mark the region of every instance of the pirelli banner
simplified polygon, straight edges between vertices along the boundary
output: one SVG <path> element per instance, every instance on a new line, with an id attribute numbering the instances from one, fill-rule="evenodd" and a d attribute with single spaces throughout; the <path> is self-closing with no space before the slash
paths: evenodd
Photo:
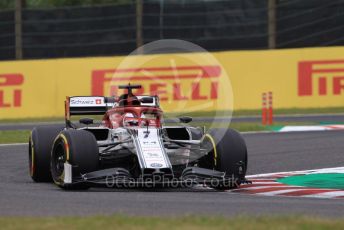
<path id="1" fill-rule="evenodd" d="M 274 92 L 274 108 L 303 108 L 336 107 L 344 106 L 344 47 L 334 47 L 330 48 L 316 48 L 264 51 L 250 51 L 180 54 L 148 55 L 139 55 L 128 57 L 108 57 L 64 59 L 0 62 L 0 119 L 64 116 L 64 101 L 67 96 L 94 95 L 102 96 L 117 95 L 121 93 L 118 89 L 118 85 L 130 83 L 135 84 L 142 84 L 143 88 L 136 91 L 135 94 L 156 94 L 160 96 L 160 101 L 163 109 L 168 112 L 205 111 L 235 109 L 259 109 L 261 105 L 261 98 L 262 92 Z"/>

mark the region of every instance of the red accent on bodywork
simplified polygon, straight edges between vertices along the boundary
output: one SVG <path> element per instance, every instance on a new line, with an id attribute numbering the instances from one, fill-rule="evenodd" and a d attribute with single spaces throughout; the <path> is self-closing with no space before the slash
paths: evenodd
<path id="1" fill-rule="evenodd" d="M 132 118 L 132 120 L 137 120 L 140 126 L 147 120 L 149 121 L 149 125 L 152 126 L 157 127 L 161 127 L 161 122 L 162 112 L 161 108 L 144 106 L 145 107 L 137 106 L 127 106 L 125 107 L 116 107 L 111 109 L 107 111 L 103 118 L 103 125 L 109 128 L 115 128 L 122 127 L 123 125 L 123 115 L 126 113 L 130 113 L 134 114 L 135 117 Z M 142 113 L 147 111 L 152 113 L 157 114 L 157 119 L 153 119 L 141 118 Z M 118 127 L 114 127 L 113 124 L 118 124 Z M 116 114 L 121 114 L 121 116 L 113 116 Z"/>

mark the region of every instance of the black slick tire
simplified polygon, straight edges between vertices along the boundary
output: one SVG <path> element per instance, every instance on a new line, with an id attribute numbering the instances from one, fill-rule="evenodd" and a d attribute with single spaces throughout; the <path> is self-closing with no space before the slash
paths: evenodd
<path id="1" fill-rule="evenodd" d="M 64 128 L 61 126 L 40 126 L 42 127 L 37 127 L 32 130 L 29 140 L 29 150 L 28 148 L 29 156 L 29 172 L 32 179 L 36 182 L 51 182 L 52 180 L 50 169 L 50 161 L 51 151 L 54 140 L 59 133 Z"/>
<path id="2" fill-rule="evenodd" d="M 81 175 L 86 173 L 91 172 L 98 170 L 99 166 L 99 152 L 96 140 L 93 134 L 87 131 L 83 130 L 77 130 L 70 129 L 61 132 L 55 140 L 54 143 L 51 155 L 51 172 L 54 183 L 60 187 L 65 189 L 74 190 L 81 190 L 90 188 L 86 183 L 76 183 L 73 180 L 72 183 L 64 183 L 64 163 L 69 163 L 72 167 L 72 180 L 80 178 Z"/>
<path id="3" fill-rule="evenodd" d="M 244 140 L 240 133 L 235 130 L 231 129 L 212 129 L 204 136 L 203 140 L 202 147 L 208 149 L 208 154 L 201 158 L 199 165 L 201 167 L 212 169 L 226 173 L 226 177 L 232 178 L 232 182 L 228 185 L 224 185 L 220 184 L 214 188 L 218 189 L 226 189 L 237 188 L 240 184 L 245 178 L 247 167 L 247 148 Z"/>

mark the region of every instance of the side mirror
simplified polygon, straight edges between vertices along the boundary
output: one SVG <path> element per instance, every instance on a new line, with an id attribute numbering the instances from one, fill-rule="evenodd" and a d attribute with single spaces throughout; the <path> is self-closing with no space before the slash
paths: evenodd
<path id="1" fill-rule="evenodd" d="M 105 103 L 115 103 L 116 101 L 116 100 L 115 96 L 111 97 L 105 97 L 104 100 Z"/>
<path id="2" fill-rule="evenodd" d="M 94 120 L 91 118 L 82 118 L 78 121 L 81 123 L 87 125 L 93 124 Z"/>
<path id="3" fill-rule="evenodd" d="M 140 102 L 143 103 L 153 103 L 153 98 L 151 97 L 144 97 L 140 99 Z"/>
<path id="4" fill-rule="evenodd" d="M 183 117 L 179 117 L 180 122 L 184 123 L 188 123 L 192 121 L 192 117 L 189 117 L 185 116 Z"/>

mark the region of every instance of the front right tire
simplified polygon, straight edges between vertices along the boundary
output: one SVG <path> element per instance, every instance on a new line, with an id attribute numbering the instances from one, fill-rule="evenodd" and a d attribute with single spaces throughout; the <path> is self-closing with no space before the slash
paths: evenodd
<path id="1" fill-rule="evenodd" d="M 201 158 L 199 162 L 199 166 L 204 168 L 213 169 L 221 172 L 225 172 L 227 178 L 231 178 L 232 182 L 228 185 L 220 184 L 214 188 L 221 190 L 237 188 L 240 184 L 245 178 L 247 167 L 248 160 L 247 153 L 247 148 L 244 140 L 240 133 L 235 130 L 231 129 L 212 129 L 207 132 L 203 138 L 202 147 L 203 148 L 208 150 L 208 154 Z"/>

